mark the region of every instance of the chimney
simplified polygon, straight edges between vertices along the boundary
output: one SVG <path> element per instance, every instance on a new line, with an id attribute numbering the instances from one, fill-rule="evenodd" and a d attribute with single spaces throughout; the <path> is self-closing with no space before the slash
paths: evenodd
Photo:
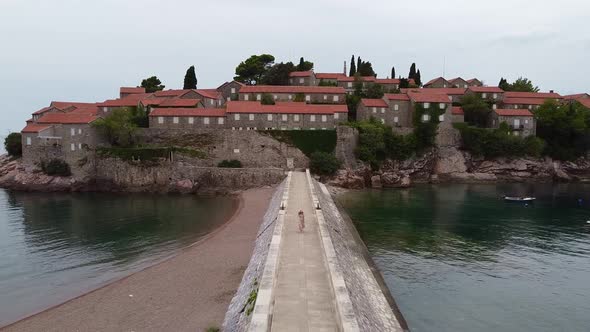
<path id="1" fill-rule="evenodd" d="M 344 65 L 343 72 L 344 75 L 347 75 L 347 68 L 346 61 L 344 61 Z"/>
<path id="2" fill-rule="evenodd" d="M 548 92 L 553 93 L 554 93 L 554 90 L 551 90 Z"/>

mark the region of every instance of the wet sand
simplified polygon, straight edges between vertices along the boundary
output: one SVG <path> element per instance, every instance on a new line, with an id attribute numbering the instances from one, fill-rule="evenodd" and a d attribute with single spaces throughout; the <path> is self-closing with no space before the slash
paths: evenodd
<path id="1" fill-rule="evenodd" d="M 2 332 L 13 331 L 202 331 L 209 327 L 220 327 L 229 304 L 240 283 L 244 271 L 249 262 L 257 232 L 275 188 L 262 188 L 244 191 L 241 195 L 238 209 L 230 221 L 205 239 L 165 261 L 98 289 L 3 328 Z"/>

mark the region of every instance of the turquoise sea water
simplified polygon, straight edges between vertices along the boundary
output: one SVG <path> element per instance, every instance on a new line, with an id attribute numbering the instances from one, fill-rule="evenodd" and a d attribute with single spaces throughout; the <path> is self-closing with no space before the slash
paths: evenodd
<path id="1" fill-rule="evenodd" d="M 590 223 L 590 185 L 557 185 L 499 184 L 495 185 L 422 185 L 403 190 L 360 191 L 343 194 L 338 199 L 353 220 L 408 323 L 412 331 L 590 331 Z M 535 195 L 538 201 L 531 205 L 504 202 L 500 197 L 504 195 Z"/>
<path id="2" fill-rule="evenodd" d="M 237 206 L 237 200 L 229 197 L 204 198 L 195 196 L 88 193 L 64 194 L 16 193 L 0 190 L 0 326 L 88 291 L 116 278 L 122 277 L 165 258 L 193 243 L 219 226 L 231 217 Z"/>

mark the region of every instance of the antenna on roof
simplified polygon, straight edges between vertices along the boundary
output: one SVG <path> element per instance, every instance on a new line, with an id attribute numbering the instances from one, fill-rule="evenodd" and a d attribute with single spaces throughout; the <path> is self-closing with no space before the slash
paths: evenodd
<path id="1" fill-rule="evenodd" d="M 346 75 L 347 71 L 347 64 L 345 59 L 344 63 L 343 74 Z"/>

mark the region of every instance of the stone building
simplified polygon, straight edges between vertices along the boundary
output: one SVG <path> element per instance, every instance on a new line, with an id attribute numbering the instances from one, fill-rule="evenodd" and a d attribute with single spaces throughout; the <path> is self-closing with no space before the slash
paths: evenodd
<path id="1" fill-rule="evenodd" d="M 238 100 L 241 87 L 245 86 L 245 84 L 235 81 L 235 80 L 230 82 L 226 82 L 218 87 L 216 90 L 220 93 L 223 100 L 228 101 L 234 100 Z"/>
<path id="2" fill-rule="evenodd" d="M 340 123 L 347 121 L 348 113 L 347 106 L 343 104 L 333 105 L 319 105 L 309 104 L 302 102 L 278 102 L 274 105 L 263 105 L 259 102 L 237 101 L 231 101 L 226 104 L 227 127 L 236 130 L 280 130 L 305 129 L 312 130 L 333 129 Z"/>
<path id="3" fill-rule="evenodd" d="M 316 78 L 315 74 L 312 69 L 308 71 L 296 71 L 289 73 L 289 85 L 298 86 L 313 86 L 317 85 L 316 82 Z"/>
<path id="4" fill-rule="evenodd" d="M 502 101 L 502 108 L 507 109 L 524 109 L 533 110 L 537 108 L 544 103 L 547 99 L 552 99 L 559 102 L 563 100 L 563 97 L 560 95 L 551 91 L 547 93 L 535 92 L 512 92 L 508 91 L 504 93 L 504 97 Z"/>
<path id="5" fill-rule="evenodd" d="M 271 95 L 274 101 L 302 101 L 313 104 L 343 104 L 346 102 L 345 97 L 345 90 L 340 87 L 308 86 L 282 86 L 260 85 L 254 86 L 245 86 L 240 89 L 239 94 L 239 101 L 261 101 L 265 94 Z M 297 100 L 297 98 L 301 98 L 303 100 Z"/>
<path id="6" fill-rule="evenodd" d="M 453 106 L 451 110 L 451 122 L 454 123 L 463 123 L 464 121 L 464 112 L 462 108 L 462 107 L 457 106 Z"/>
<path id="7" fill-rule="evenodd" d="M 153 108 L 149 115 L 149 127 L 156 129 L 222 129 L 226 128 L 226 111 L 222 108 L 184 108 L 180 107 L 164 108 Z"/>
<path id="8" fill-rule="evenodd" d="M 445 79 L 442 77 L 437 77 L 424 84 L 424 88 L 445 88 L 452 87 L 450 83 Z"/>
<path id="9" fill-rule="evenodd" d="M 508 124 L 513 135 L 520 136 L 536 135 L 536 121 L 532 113 L 526 109 L 497 109 L 492 112 L 492 128 L 498 128 L 502 122 Z"/>
<path id="10" fill-rule="evenodd" d="M 455 77 L 457 78 L 450 79 L 448 80 L 449 86 L 449 87 L 454 88 L 463 88 L 465 89 L 469 87 L 470 86 L 468 82 L 464 79 L 460 77 Z"/>

